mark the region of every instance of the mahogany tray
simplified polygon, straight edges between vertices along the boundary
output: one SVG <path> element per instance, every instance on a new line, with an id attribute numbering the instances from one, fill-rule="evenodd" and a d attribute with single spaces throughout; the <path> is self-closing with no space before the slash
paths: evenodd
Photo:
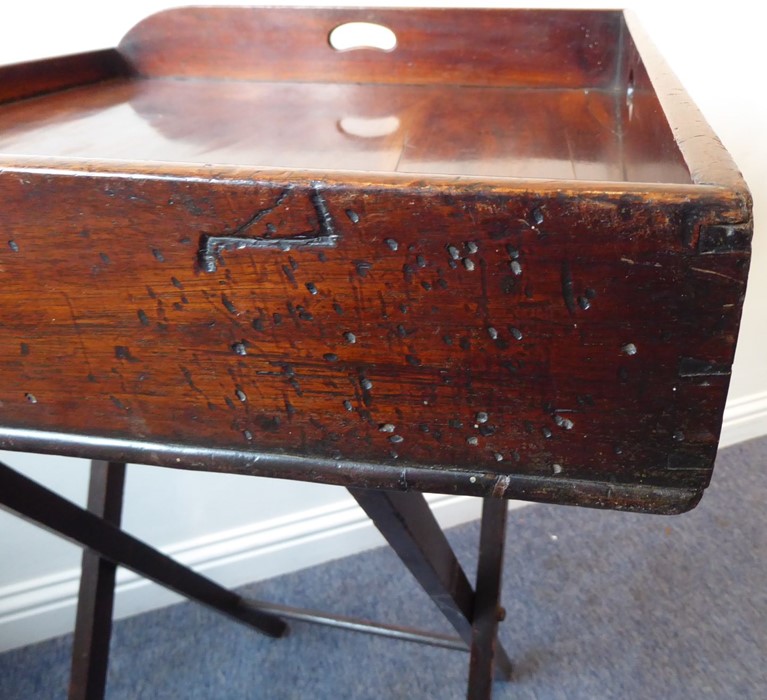
<path id="1" fill-rule="evenodd" d="M 116 49 L 7 67 L 0 72 L 0 199 L 4 234 L 0 252 L 0 447 L 369 487 L 469 494 L 668 513 L 695 506 L 712 474 L 744 295 L 752 229 L 750 195 L 733 162 L 630 15 L 613 11 L 184 8 L 155 15 L 134 28 Z M 335 49 L 328 37 L 348 22 L 373 22 L 394 32 L 395 47 Z"/>

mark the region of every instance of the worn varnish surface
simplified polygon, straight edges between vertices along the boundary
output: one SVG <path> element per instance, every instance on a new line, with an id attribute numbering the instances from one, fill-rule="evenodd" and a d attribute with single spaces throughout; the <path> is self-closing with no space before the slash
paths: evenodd
<path id="1" fill-rule="evenodd" d="M 150 80 L 121 79 L 106 85 L 90 86 L 0 108 L 0 149 L 7 154 L 151 161 L 192 162 L 319 170 L 348 170 L 470 176 L 690 183 L 690 175 L 668 132 L 651 139 L 634 137 L 634 130 L 623 136 L 619 127 L 625 97 L 606 90 L 464 87 L 454 86 L 338 85 L 154 79 Z M 650 117 L 630 124 L 638 132 L 655 127 Z M 482 121 L 472 125 L 479 113 Z"/>
<path id="2" fill-rule="evenodd" d="M 197 77 L 246 80 L 316 81 L 328 83 L 443 84 L 481 86 L 544 87 L 604 87 L 612 85 L 622 23 L 620 12 L 562 11 L 545 15 L 522 10 L 477 10 L 455 9 L 418 10 L 376 9 L 273 9 L 231 8 L 193 8 L 159 13 L 142 22 L 123 39 L 119 47 L 138 75 L 149 77 Z M 395 32 L 398 47 L 392 51 L 335 52 L 327 47 L 330 30 L 344 22 L 380 22 Z"/>
<path id="3" fill-rule="evenodd" d="M 313 36 L 355 16 L 351 11 L 194 10 L 160 15 L 129 35 L 122 47 L 127 61 L 140 74 L 0 106 L 0 185 L 5 241 L 0 241 L 0 342 L 6 350 L 0 369 L 0 433 L 4 446 L 53 450 L 73 452 L 70 434 L 92 437 L 77 453 L 104 452 L 151 463 L 231 470 L 357 485 L 436 490 L 669 512 L 693 506 L 711 476 L 750 259 L 750 199 L 726 154 L 714 145 L 702 160 L 700 140 L 715 141 L 696 113 L 668 124 L 663 114 L 684 112 L 653 57 L 643 64 L 619 13 L 508 13 L 568 41 L 535 73 L 508 52 L 492 56 L 508 68 L 494 73 L 493 84 L 466 86 L 466 75 L 440 70 L 443 53 L 426 49 L 390 81 L 368 51 L 340 60 L 323 41 L 295 54 L 286 46 L 278 84 L 262 82 L 261 66 L 225 52 L 213 59 L 202 46 L 195 62 L 186 62 L 188 35 L 207 12 L 221 24 L 218 38 L 292 21 Z M 392 24 L 407 52 L 409 32 L 457 21 L 441 11 L 394 11 L 364 16 Z M 598 30 L 601 55 L 555 83 L 555 67 Z M 398 128 L 384 135 L 353 136 L 338 127 L 346 115 L 364 121 L 397 116 Z M 470 43 L 487 31 L 497 13 L 480 12 Z M 161 51 L 153 38 L 171 22 L 180 29 Z M 328 85 L 322 85 L 310 60 L 323 49 Z M 369 77 L 364 85 L 350 84 L 360 72 Z"/>

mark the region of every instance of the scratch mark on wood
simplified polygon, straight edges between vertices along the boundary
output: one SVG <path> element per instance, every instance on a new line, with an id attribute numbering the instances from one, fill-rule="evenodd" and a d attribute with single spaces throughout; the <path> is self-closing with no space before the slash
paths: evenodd
<path id="1" fill-rule="evenodd" d="M 680 377 L 696 377 L 719 376 L 728 376 L 732 373 L 730 365 L 689 357 L 684 357 L 680 359 L 678 373 Z"/>
<path id="2" fill-rule="evenodd" d="M 119 399 L 113 395 L 110 395 L 109 397 L 113 404 L 120 410 L 128 411 L 129 410 L 127 406 Z"/>
<path id="3" fill-rule="evenodd" d="M 221 298 L 222 303 L 229 312 L 234 315 L 239 315 L 238 311 L 231 300 L 227 296 L 227 295 L 222 293 Z"/>
<path id="4" fill-rule="evenodd" d="M 189 369 L 184 366 L 179 366 L 182 372 L 189 387 L 199 394 L 204 395 L 204 392 L 197 386 L 193 380 L 193 376 Z"/>
<path id="5" fill-rule="evenodd" d="M 288 264 L 282 265 L 282 270 L 286 278 L 293 288 L 297 289 L 298 285 L 292 268 Z"/>
<path id="6" fill-rule="evenodd" d="M 90 375 L 94 375 L 93 369 L 90 363 L 89 356 L 84 341 L 81 329 L 73 305 L 67 293 L 61 292 L 69 309 L 73 325 L 78 339 L 78 343 L 83 354 L 84 359 Z"/>
<path id="7" fill-rule="evenodd" d="M 499 475 L 496 479 L 493 488 L 492 493 L 492 497 L 497 498 L 501 498 L 505 495 L 506 491 L 509 487 L 511 482 L 511 477 L 508 475 Z"/>
<path id="8" fill-rule="evenodd" d="M 631 265 L 645 266 L 652 267 L 661 268 L 662 266 L 659 262 L 646 262 L 636 261 L 632 259 L 625 257 L 620 258 L 621 261 Z"/>
<path id="9" fill-rule="evenodd" d="M 571 314 L 574 314 L 576 310 L 576 303 L 571 268 L 568 260 L 563 260 L 561 267 L 561 286 L 563 299 L 566 307 Z"/>
<path id="10" fill-rule="evenodd" d="M 231 235 L 235 237 L 244 233 L 271 213 L 282 205 L 290 194 L 293 188 L 289 186 L 280 192 L 272 205 L 258 211 L 249 219 L 237 228 Z"/>
<path id="11" fill-rule="evenodd" d="M 720 277 L 729 280 L 738 284 L 739 285 L 744 285 L 744 281 L 722 273 L 702 268 L 692 267 L 690 269 L 697 272 L 709 275 Z"/>

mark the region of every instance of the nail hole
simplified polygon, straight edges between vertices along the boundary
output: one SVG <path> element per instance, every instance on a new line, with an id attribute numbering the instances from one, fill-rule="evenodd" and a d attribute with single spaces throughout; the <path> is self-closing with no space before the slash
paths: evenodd
<path id="1" fill-rule="evenodd" d="M 566 430 L 570 430 L 573 429 L 574 425 L 573 421 L 569 419 L 563 417 L 558 414 L 553 417 L 556 425 Z"/>
<path id="2" fill-rule="evenodd" d="M 330 46 L 340 52 L 363 49 L 372 49 L 389 52 L 397 46 L 397 39 L 395 33 L 387 27 L 379 24 L 367 22 L 348 22 L 335 27 L 330 33 L 328 39 Z"/>

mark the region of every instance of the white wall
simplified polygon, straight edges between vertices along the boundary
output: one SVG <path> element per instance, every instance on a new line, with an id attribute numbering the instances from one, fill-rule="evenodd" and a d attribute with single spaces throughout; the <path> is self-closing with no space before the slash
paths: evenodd
<path id="1" fill-rule="evenodd" d="M 341 488 L 222 475 L 201 474 L 132 466 L 127 481 L 126 529 L 232 586 L 340 556 L 381 542 Z M 765 60 L 759 4 L 736 0 L 723 4 L 647 0 L 628 2 L 675 71 L 741 167 L 753 191 L 757 223 L 751 279 L 724 432 L 724 444 L 767 433 L 767 368 L 762 338 L 767 319 L 767 265 L 767 161 L 767 98 L 761 84 Z M 13 647 L 67 631 L 72 624 L 79 550 L 7 514 L 0 512 L 0 649 Z M 0 10 L 0 64 L 115 45 L 129 27 L 148 14 L 180 3 L 145 0 L 117 3 L 70 0 L 60 3 L 41 2 L 7 3 Z M 75 501 L 84 502 L 87 465 L 76 460 L 4 453 L 0 458 Z M 130 614 L 173 599 L 147 585 L 140 585 L 128 577 L 121 586 L 117 614 Z M 455 523 L 477 515 L 476 503 L 468 499 L 437 498 L 444 523 Z M 519 6 L 614 7 L 615 2 L 526 2 Z M 333 0 L 325 5 L 417 5 L 414 1 L 369 3 Z M 514 6 L 514 3 L 486 2 L 485 6 Z M 471 5 L 466 2 L 440 2 L 432 5 Z M 281 4 L 311 4 L 305 0 Z M 207 0 L 208 5 L 231 4 Z"/>

